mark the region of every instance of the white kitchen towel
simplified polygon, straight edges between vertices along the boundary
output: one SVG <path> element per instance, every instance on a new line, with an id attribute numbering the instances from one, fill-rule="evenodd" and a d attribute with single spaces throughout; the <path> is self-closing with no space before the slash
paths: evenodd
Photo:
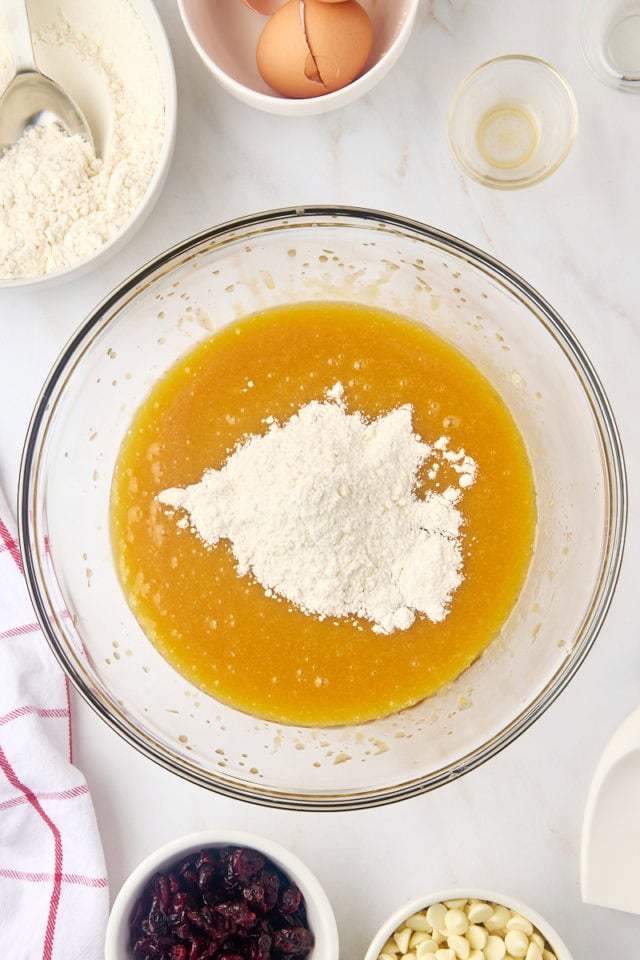
<path id="1" fill-rule="evenodd" d="M 68 682 L 37 624 L 26 588 L 14 521 L 0 490 L 0 957 L 15 960 L 102 960 L 109 901 L 104 859 L 92 802 L 86 782 L 72 762 L 71 718 Z"/>

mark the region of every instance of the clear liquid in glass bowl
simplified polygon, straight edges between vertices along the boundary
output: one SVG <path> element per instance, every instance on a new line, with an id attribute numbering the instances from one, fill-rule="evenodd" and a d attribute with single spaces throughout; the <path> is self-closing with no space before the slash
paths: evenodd
<path id="1" fill-rule="evenodd" d="M 584 0 L 580 35 L 583 53 L 594 74 L 605 83 L 622 91 L 636 93 L 640 92 L 640 0 Z"/>

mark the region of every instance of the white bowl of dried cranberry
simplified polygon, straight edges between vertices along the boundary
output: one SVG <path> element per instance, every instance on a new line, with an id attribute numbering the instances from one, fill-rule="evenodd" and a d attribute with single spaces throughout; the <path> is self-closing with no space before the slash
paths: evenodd
<path id="1" fill-rule="evenodd" d="M 383 924 L 374 937 L 363 960 L 572 960 L 571 954 L 557 932 L 537 911 L 515 898 L 491 891 L 475 889 L 451 889 L 433 892 L 420 896 L 398 908 Z"/>
<path id="2" fill-rule="evenodd" d="M 105 946 L 105 960 L 206 960 L 229 956 L 236 960 L 338 960 L 338 936 L 334 913 L 324 889 L 308 867 L 287 849 L 267 838 L 242 831 L 210 830 L 179 837 L 151 853 L 134 869 L 115 898 L 108 921 Z"/>

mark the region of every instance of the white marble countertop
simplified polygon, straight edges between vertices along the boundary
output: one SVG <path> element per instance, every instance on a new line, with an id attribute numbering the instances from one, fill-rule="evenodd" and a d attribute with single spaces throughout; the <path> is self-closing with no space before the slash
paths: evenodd
<path id="1" fill-rule="evenodd" d="M 370 811 L 324 814 L 280 812 L 225 799 L 180 781 L 130 749 L 77 698 L 73 698 L 75 759 L 91 786 L 104 843 L 113 894 L 143 854 L 174 835 L 216 824 L 259 831 L 289 846 L 306 861 L 326 887 L 337 916 L 343 960 L 361 957 L 381 919 L 404 900 L 428 889 L 460 885 L 489 887 L 527 901 L 557 927 L 577 960 L 639 957 L 640 917 L 581 903 L 579 880 L 580 833 L 587 789 L 604 744 L 640 698 L 640 627 L 637 620 L 637 573 L 640 568 L 640 516 L 634 479 L 640 467 L 640 425 L 637 396 L 640 327 L 638 158 L 640 154 L 640 99 L 600 85 L 582 59 L 578 36 L 580 0 L 423 0 L 409 47 L 389 76 L 364 99 L 333 114 L 307 119 L 281 118 L 257 112 L 231 98 L 213 80 L 190 47 L 173 0 L 157 0 L 175 57 L 179 98 L 178 140 L 173 165 L 163 194 L 152 215 L 131 243 L 103 266 L 73 282 L 48 289 L 0 291 L 0 482 L 9 496 L 15 496 L 21 446 L 40 384 L 66 340 L 98 301 L 134 269 L 172 243 L 222 220 L 278 206 L 337 203 L 375 207 L 423 220 L 488 250 L 531 282 L 560 312 L 587 350 L 608 392 L 622 435 L 630 481 L 630 524 L 622 575 L 610 614 L 595 646 L 575 679 L 534 727 L 494 759 L 460 779 L 423 797 Z M 580 116 L 578 139 L 566 163 L 545 182 L 523 191 L 492 192 L 462 177 L 449 155 L 445 130 L 446 111 L 454 89 L 470 69 L 492 56 L 517 52 L 543 56 L 563 72 L 575 90 Z M 114 774 L 125 767 L 129 775 L 125 790 Z"/>

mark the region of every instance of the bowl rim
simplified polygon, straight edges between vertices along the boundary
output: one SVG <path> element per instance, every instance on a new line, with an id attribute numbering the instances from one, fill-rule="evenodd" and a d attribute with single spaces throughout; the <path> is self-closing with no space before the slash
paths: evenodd
<path id="1" fill-rule="evenodd" d="M 216 63 L 205 49 L 191 23 L 185 7 L 185 0 L 177 0 L 178 9 L 186 33 L 199 57 L 223 88 L 245 104 L 265 112 L 285 116 L 311 116 L 331 112 L 353 102 L 376 86 L 396 63 L 407 44 L 412 32 L 421 0 L 407 0 L 408 7 L 401 24 L 399 32 L 391 45 L 373 65 L 345 87 L 316 97 L 292 98 L 278 95 L 275 91 L 271 94 L 258 91 L 234 79 Z"/>
<path id="2" fill-rule="evenodd" d="M 156 165 L 140 203 L 114 236 L 90 254 L 59 270 L 30 277 L 0 278 L 0 291 L 7 289 L 38 288 L 55 285 L 77 277 L 91 270 L 97 262 L 117 252 L 143 224 L 153 209 L 168 175 L 175 147 L 177 128 L 177 81 L 172 52 L 164 25 L 152 0 L 131 0 L 132 8 L 144 26 L 157 61 L 162 84 L 164 124 L 164 133 Z"/>
<path id="3" fill-rule="evenodd" d="M 518 738 L 546 711 L 575 675 L 596 640 L 611 605 L 620 572 L 626 535 L 628 494 L 624 454 L 614 414 L 595 369 L 575 335 L 548 302 L 524 279 L 491 255 L 454 236 L 416 220 L 370 208 L 329 205 L 312 205 L 268 210 L 218 224 L 177 243 L 135 271 L 100 302 L 75 331 L 54 364 L 39 394 L 27 430 L 19 472 L 17 513 L 20 547 L 28 591 L 40 626 L 56 658 L 82 698 L 116 732 L 148 758 L 193 783 L 232 798 L 281 809 L 335 811 L 375 807 L 415 797 L 443 785 L 480 766 Z M 480 746 L 434 772 L 407 779 L 398 784 L 349 793 L 325 792 L 312 794 L 255 784 L 238 784 L 195 767 L 186 758 L 168 755 L 114 711 L 109 711 L 86 682 L 50 625 L 46 592 L 41 589 L 36 553 L 32 546 L 32 515 L 37 499 L 37 471 L 41 452 L 46 442 L 48 425 L 65 382 L 67 369 L 91 341 L 95 333 L 109 323 L 109 312 L 124 296 L 128 299 L 151 283 L 155 274 L 166 274 L 172 263 L 182 262 L 203 246 L 216 246 L 262 230 L 285 226 L 370 226 L 392 233 L 400 231 L 431 243 L 468 262 L 501 284 L 511 295 L 534 304 L 537 317 L 571 363 L 591 406 L 603 449 L 602 458 L 607 487 L 607 536 L 601 563 L 602 572 L 589 608 L 584 612 L 582 638 L 549 681 L 509 723 Z"/>
<path id="4" fill-rule="evenodd" d="M 250 831 L 222 828 L 210 828 L 176 837 L 147 854 L 130 872 L 115 897 L 109 913 L 105 937 L 105 960 L 123 960 L 117 949 L 118 938 L 123 926 L 127 922 L 133 901 L 155 871 L 169 865 L 173 861 L 205 847 L 219 847 L 228 846 L 249 847 L 257 850 L 271 860 L 301 887 L 307 906 L 312 902 L 321 919 L 323 943 L 326 956 L 337 960 L 339 953 L 339 938 L 336 918 L 329 898 L 324 888 L 316 876 L 303 860 L 285 846 L 270 838 Z"/>
<path id="5" fill-rule="evenodd" d="M 364 960 L 376 960 L 384 943 L 403 922 L 413 914 L 435 903 L 460 899 L 476 899 L 504 906 L 524 916 L 537 928 L 551 946 L 558 960 L 573 960 L 568 948 L 556 930 L 540 913 L 523 901 L 516 897 L 489 889 L 473 887 L 453 887 L 430 891 L 415 897 L 395 909 L 380 926 L 371 941 L 364 956 Z"/>

